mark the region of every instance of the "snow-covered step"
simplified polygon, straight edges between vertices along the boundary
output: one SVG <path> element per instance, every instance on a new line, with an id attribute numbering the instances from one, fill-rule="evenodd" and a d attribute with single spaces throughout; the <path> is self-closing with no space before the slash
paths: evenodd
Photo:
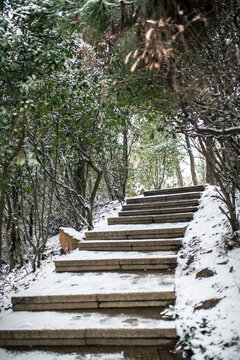
<path id="1" fill-rule="evenodd" d="M 170 351 L 157 347 L 148 347 L 120 346 L 114 346 L 114 348 L 102 347 L 102 348 L 91 346 L 91 348 L 79 347 L 71 349 L 67 352 L 60 348 L 62 347 L 52 348 L 48 350 L 26 349 L 8 349 L 0 348 L 0 359 L 3 360 L 71 360 L 144 360 L 182 360 L 182 359 Z"/>
<path id="2" fill-rule="evenodd" d="M 166 306 L 174 301 L 174 282 L 173 275 L 169 274 L 153 274 L 113 273 L 68 273 L 66 272 L 61 274 L 53 272 L 30 287 L 12 298 L 13 310 L 73 310 L 117 308 L 161 307 Z"/>
<path id="3" fill-rule="evenodd" d="M 196 206 L 191 206 L 189 207 L 176 207 L 164 208 L 146 209 L 140 210 L 142 209 L 134 210 L 122 211 L 117 214 L 121 217 L 132 216 L 152 215 L 172 214 L 187 213 L 194 213 L 199 208 Z"/>
<path id="4" fill-rule="evenodd" d="M 167 223 L 188 222 L 192 220 L 193 216 L 193 212 L 186 212 L 188 213 L 167 214 L 159 215 L 131 216 L 119 217 L 109 218 L 108 221 L 108 225 L 123 224 L 142 224 L 163 223 Z"/>
<path id="5" fill-rule="evenodd" d="M 178 200 L 169 200 L 162 202 L 158 201 L 154 202 L 142 202 L 131 204 L 126 204 L 122 206 L 122 211 L 137 210 L 135 211 L 141 210 L 154 209 L 158 209 L 179 208 L 183 208 L 183 210 L 187 207 L 191 206 L 195 207 L 199 205 L 199 198 L 195 199 L 191 199 L 183 200 L 180 199 Z M 139 198 L 143 200 L 143 197 Z"/>
<path id="6" fill-rule="evenodd" d="M 134 292 L 91 294 L 69 295 L 54 295 L 19 297 L 12 297 L 13 310 L 18 311 L 26 311 L 61 310 L 71 310 L 73 311 L 78 310 L 95 309 L 134 308 L 138 308 L 165 307 L 173 303 L 175 299 L 174 291 L 156 291 L 154 292 Z"/>
<path id="7" fill-rule="evenodd" d="M 168 256 L 154 257 L 133 257 L 105 258 L 101 258 L 100 254 L 98 259 L 94 259 L 82 260 L 78 259 L 72 260 L 73 259 L 65 260 L 55 260 L 55 268 L 57 272 L 69 272 L 104 271 L 121 271 L 140 270 L 144 271 L 149 270 L 164 270 L 171 269 L 176 267 L 177 260 L 177 256 L 173 256 L 167 257 Z"/>
<path id="8" fill-rule="evenodd" d="M 101 231 L 89 231 L 85 233 L 86 240 L 120 240 L 143 239 L 158 239 L 182 237 L 184 234 L 186 229 L 186 225 L 182 225 L 178 227 L 176 226 L 162 227 L 147 227 L 147 226 L 135 228 L 129 228 L 126 226 L 123 230 L 115 228 L 117 230 Z"/>
<path id="9" fill-rule="evenodd" d="M 11 312 L 1 318 L 0 325 L 0 346 L 14 347 L 19 346 L 72 346 L 105 345 L 109 346 L 113 345 L 132 346 L 165 346 L 173 345 L 176 340 L 176 332 L 174 322 L 156 319 L 153 317 L 146 318 L 139 316 L 122 315 L 110 316 L 96 312 L 73 313 L 69 312 L 65 313 L 52 311 L 50 312 L 29 312 L 21 311 L 16 313 Z"/>
<path id="10" fill-rule="evenodd" d="M 149 191 L 145 191 L 144 194 L 144 196 L 150 196 L 166 194 L 176 194 L 180 193 L 193 192 L 204 191 L 206 187 L 206 185 L 196 185 L 194 186 L 187 187 L 183 187 L 164 189 L 157 189 Z"/>
<path id="11" fill-rule="evenodd" d="M 98 251 L 140 251 L 148 252 L 157 251 L 176 251 L 180 249 L 181 243 L 181 238 L 176 237 L 171 239 L 149 239 L 145 240 L 141 239 L 129 240 L 95 240 L 85 241 L 79 242 L 79 250 Z"/>
<path id="12" fill-rule="evenodd" d="M 174 194 L 164 195 L 160 195 L 141 197 L 135 197 L 127 199 L 126 202 L 128 204 L 147 203 L 156 202 L 174 201 L 178 200 L 195 199 L 200 199 L 202 193 L 200 192 L 188 192 L 190 193 Z"/>
<path id="13" fill-rule="evenodd" d="M 137 274 L 131 273 L 108 272 L 70 273 L 66 272 L 62 273 L 50 272 L 40 279 L 29 288 L 22 291 L 15 296 L 16 297 L 47 296 L 64 295 L 80 295 L 103 294 L 118 293 L 141 292 L 150 292 L 154 291 L 165 292 L 174 291 L 174 276 L 171 274 L 152 273 L 154 274 L 144 273 Z"/>

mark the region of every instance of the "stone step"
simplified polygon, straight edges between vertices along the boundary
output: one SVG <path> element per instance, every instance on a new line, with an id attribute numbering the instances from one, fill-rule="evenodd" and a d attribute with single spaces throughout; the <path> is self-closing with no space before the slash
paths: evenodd
<path id="1" fill-rule="evenodd" d="M 75 272 L 98 271 L 116 271 L 139 270 L 145 271 L 148 270 L 164 270 L 176 267 L 177 256 L 165 257 L 153 258 L 147 257 L 149 258 L 134 258 L 104 259 L 82 260 L 63 260 L 55 261 L 55 268 L 56 272 Z"/>
<path id="2" fill-rule="evenodd" d="M 165 291 L 161 292 L 140 292 L 96 294 L 63 295 L 43 296 L 13 297 L 12 296 L 13 311 L 32 311 L 69 310 L 73 311 L 94 309 L 94 311 L 98 309 L 130 308 L 159 307 L 165 307 L 174 303 L 175 296 L 173 291 Z"/>
<path id="3" fill-rule="evenodd" d="M 183 208 L 183 210 L 188 207 L 190 206 L 194 206 L 195 207 L 199 205 L 199 199 L 188 199 L 186 200 L 174 200 L 172 201 L 170 200 L 162 202 L 149 202 L 143 203 L 127 204 L 122 206 L 122 211 L 137 210 L 157 209 L 178 208 Z"/>
<path id="4" fill-rule="evenodd" d="M 182 226 L 180 227 L 157 228 L 127 229 L 123 230 L 101 231 L 89 231 L 85 233 L 86 240 L 90 241 L 91 240 L 123 240 L 144 239 L 163 239 L 167 238 L 167 239 L 179 237 L 183 237 L 187 226 Z"/>
<path id="5" fill-rule="evenodd" d="M 118 213 L 119 217 L 132 216 L 151 215 L 171 214 L 186 213 L 192 213 L 198 210 L 198 207 L 196 206 L 193 206 L 189 207 L 183 207 L 185 208 L 179 207 L 175 207 L 155 209 L 149 209 L 141 210 L 139 207 L 139 210 L 134 210 L 122 211 Z"/>
<path id="6" fill-rule="evenodd" d="M 176 332 L 174 322 L 159 320 L 152 318 L 141 318 L 141 316 L 127 316 L 123 314 L 116 316 L 108 316 L 94 312 L 86 313 L 60 312 L 50 311 L 41 312 L 36 311 L 31 313 L 31 322 L 25 311 L 21 311 L 13 313 L 9 313 L 1 318 L 0 327 L 0 346 L 7 347 L 28 346 L 32 347 L 43 346 L 86 346 L 90 345 L 117 346 L 168 346 L 173 345 L 176 341 Z"/>
<path id="7" fill-rule="evenodd" d="M 149 196 L 167 194 L 175 194 L 180 193 L 193 192 L 204 191 L 206 187 L 206 185 L 196 185 L 194 186 L 187 187 L 183 187 L 164 189 L 157 189 L 149 191 L 145 191 L 144 194 L 144 196 Z"/>
<path id="8" fill-rule="evenodd" d="M 135 240 L 111 240 L 103 241 L 105 240 L 96 241 L 90 240 L 92 241 L 83 241 L 79 243 L 79 250 L 98 251 L 143 251 L 147 252 L 156 251 L 178 251 L 181 245 L 181 238 L 176 237 L 172 239 L 158 239 L 160 240 L 155 239 L 141 240 L 143 239 Z"/>
<path id="9" fill-rule="evenodd" d="M 159 215 L 131 216 L 108 218 L 108 225 L 125 224 L 143 224 L 164 223 L 170 223 L 187 222 L 191 221 L 193 218 L 193 214 L 194 213 L 190 212 L 189 213 L 167 214 Z"/>
<path id="10" fill-rule="evenodd" d="M 150 203 L 153 202 L 160 202 L 181 200 L 192 199 L 200 199 L 202 192 L 191 192 L 187 193 L 175 194 L 163 195 L 159 195 L 151 196 L 130 198 L 126 200 L 126 203 L 129 204 Z"/>

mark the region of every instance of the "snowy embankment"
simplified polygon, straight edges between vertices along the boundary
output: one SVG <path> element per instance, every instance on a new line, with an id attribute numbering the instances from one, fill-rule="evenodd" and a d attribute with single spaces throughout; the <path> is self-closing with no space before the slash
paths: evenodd
<path id="1" fill-rule="evenodd" d="M 191 360 L 205 360 L 209 359 L 220 360 L 235 360 L 240 359 L 240 248 L 225 250 L 227 236 L 230 230 L 226 218 L 219 208 L 221 201 L 215 198 L 217 194 L 213 187 L 208 186 L 203 195 L 198 212 L 195 215 L 185 234 L 183 245 L 178 257 L 178 265 L 175 278 L 176 300 L 175 311 L 177 332 L 180 337 L 181 345 L 192 355 Z"/>

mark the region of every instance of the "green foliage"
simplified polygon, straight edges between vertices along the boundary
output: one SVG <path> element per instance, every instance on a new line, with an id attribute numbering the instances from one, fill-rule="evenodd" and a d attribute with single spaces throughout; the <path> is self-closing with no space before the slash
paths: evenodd
<path id="1" fill-rule="evenodd" d="M 81 20 L 86 24 L 92 26 L 92 24 L 94 24 L 94 28 L 96 33 L 102 33 L 105 29 L 108 24 L 108 7 L 107 3 L 103 0 L 88 0 L 83 6 L 80 11 Z"/>
<path id="2" fill-rule="evenodd" d="M 172 135 L 168 135 L 165 133 L 156 132 L 156 128 L 161 120 L 160 121 L 157 116 L 154 120 L 141 119 L 138 132 L 139 134 L 138 139 L 134 147 L 134 152 L 132 158 L 132 163 L 133 165 L 131 169 L 129 187 L 134 187 L 134 184 L 139 183 L 146 189 L 159 188 L 171 186 L 174 186 L 176 182 L 175 167 L 176 161 L 184 157 L 181 153 L 181 148 L 178 143 L 180 141 L 175 139 Z"/>

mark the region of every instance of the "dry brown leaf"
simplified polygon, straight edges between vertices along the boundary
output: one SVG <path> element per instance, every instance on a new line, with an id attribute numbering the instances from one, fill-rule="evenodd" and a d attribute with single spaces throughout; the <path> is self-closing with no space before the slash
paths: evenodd
<path id="1" fill-rule="evenodd" d="M 150 70 L 152 70 L 154 66 L 153 62 L 149 67 Z"/>
<path id="2" fill-rule="evenodd" d="M 139 60 L 139 57 L 132 66 L 131 68 L 131 72 L 133 72 L 136 68 L 138 64 Z"/>
<path id="3" fill-rule="evenodd" d="M 106 80 L 107 79 L 104 79 L 100 81 L 99 84 L 103 84 Z"/>
<path id="4" fill-rule="evenodd" d="M 165 23 L 162 18 L 160 19 L 159 19 L 158 23 L 158 27 L 164 27 L 165 25 Z"/>
<path id="5" fill-rule="evenodd" d="M 158 57 L 161 63 L 163 57 L 161 52 L 158 52 Z"/>
<path id="6" fill-rule="evenodd" d="M 104 101 L 105 96 L 104 93 L 101 97 L 100 104 L 102 105 Z"/>
<path id="7" fill-rule="evenodd" d="M 146 35 L 146 39 L 149 40 L 150 40 L 151 36 L 152 33 L 154 29 L 152 28 L 151 28 L 147 31 Z"/>
<path id="8" fill-rule="evenodd" d="M 157 63 L 155 63 L 154 66 L 157 70 L 158 69 L 160 68 L 160 65 Z"/>
<path id="9" fill-rule="evenodd" d="M 151 20 L 146 20 L 146 22 L 154 25 L 158 22 L 157 21 Z"/>
<path id="10" fill-rule="evenodd" d="M 145 49 L 141 56 L 141 58 L 142 60 L 145 56 L 147 52 L 147 50 Z"/>
<path id="11" fill-rule="evenodd" d="M 144 59 L 145 64 L 148 64 L 149 60 L 148 56 L 147 58 L 146 56 Z"/>
<path id="12" fill-rule="evenodd" d="M 133 52 L 134 51 L 130 51 L 126 57 L 125 60 L 125 64 L 127 64 L 131 55 Z"/>
<path id="13" fill-rule="evenodd" d="M 139 48 L 137 48 L 134 53 L 133 56 L 134 59 L 137 55 L 139 50 Z"/>
<path id="14" fill-rule="evenodd" d="M 198 20 L 201 20 L 201 16 L 199 14 L 195 16 L 192 20 L 192 22 L 194 22 Z"/>
<path id="15" fill-rule="evenodd" d="M 179 31 L 179 32 L 183 32 L 184 30 L 184 26 L 182 24 L 178 24 L 176 25 Z"/>

